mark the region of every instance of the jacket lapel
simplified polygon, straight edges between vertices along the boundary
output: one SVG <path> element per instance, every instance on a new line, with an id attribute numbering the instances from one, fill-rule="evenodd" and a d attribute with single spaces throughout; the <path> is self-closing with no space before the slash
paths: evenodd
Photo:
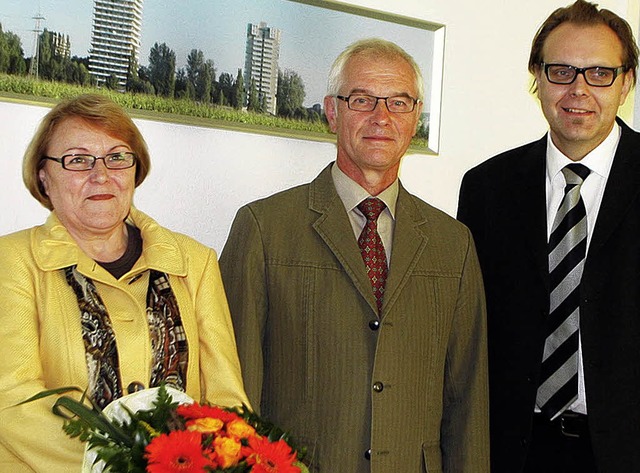
<path id="1" fill-rule="evenodd" d="M 522 255 L 515 256 L 533 259 L 533 262 L 548 291 L 548 259 L 547 236 L 546 187 L 545 181 L 546 167 L 546 153 L 547 135 L 533 143 L 526 153 L 519 158 L 518 169 L 518 181 L 509 186 L 513 189 L 511 203 L 504 203 L 511 206 L 510 212 L 513 217 L 514 228 L 520 229 L 517 234 L 522 236 L 527 251 Z"/>
<path id="2" fill-rule="evenodd" d="M 320 214 L 312 226 L 343 267 L 350 278 L 354 286 L 368 303 L 375 314 L 377 314 L 377 309 L 370 281 L 366 273 L 359 249 L 343 203 L 336 191 L 331 175 L 331 165 L 328 165 L 310 185 L 309 190 L 309 209 Z"/>
<path id="3" fill-rule="evenodd" d="M 640 146 L 640 136 L 629 128 L 621 119 L 617 120 L 622 129 L 620 141 L 618 145 L 597 218 L 588 255 L 592 255 L 602 249 L 610 235 L 627 213 L 631 204 L 640 192 L 640 157 L 638 153 Z"/>
<path id="4" fill-rule="evenodd" d="M 390 311 L 408 281 L 428 242 L 428 234 L 430 230 L 427 217 L 423 215 L 415 204 L 412 196 L 400 185 L 398 197 L 389 276 L 386 284 L 382 310 L 383 317 Z"/>

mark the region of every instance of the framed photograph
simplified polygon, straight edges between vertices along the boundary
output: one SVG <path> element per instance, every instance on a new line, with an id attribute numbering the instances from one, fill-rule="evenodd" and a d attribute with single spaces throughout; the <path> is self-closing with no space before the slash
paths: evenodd
<path id="1" fill-rule="evenodd" d="M 439 147 L 439 136 L 445 30 L 444 25 L 359 7 L 340 2 L 321 0 L 283 0 L 300 4 L 289 7 L 299 15 L 291 49 L 282 54 L 283 65 L 289 61 L 297 66 L 305 78 L 318 89 L 313 89 L 316 97 L 324 94 L 326 87 L 326 78 L 333 60 L 350 44 L 360 39 L 372 37 L 379 37 L 393 42 L 399 45 L 413 57 L 421 68 L 425 85 L 425 100 L 419 132 L 411 147 L 411 151 L 437 155 Z"/>
<path id="2" fill-rule="evenodd" d="M 125 4 L 116 0 L 51 0 L 40 3 L 40 11 L 34 12 L 32 2 L 11 0 L 0 20 L 3 34 L 12 41 L 21 40 L 22 58 L 15 58 L 13 70 L 0 70 L 0 99 L 47 103 L 83 92 L 99 90 L 108 94 L 138 117 L 186 124 L 321 141 L 335 141 L 324 119 L 323 104 L 329 67 L 344 48 L 358 39 L 378 37 L 395 42 L 413 56 L 424 74 L 425 102 L 418 132 L 410 148 L 413 153 L 438 154 L 445 26 L 328 0 L 190 0 L 178 3 L 170 0 L 134 0 Z"/>

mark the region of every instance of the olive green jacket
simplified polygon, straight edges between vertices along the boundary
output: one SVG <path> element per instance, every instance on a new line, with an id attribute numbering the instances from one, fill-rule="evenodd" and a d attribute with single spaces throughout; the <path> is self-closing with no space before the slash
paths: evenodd
<path id="1" fill-rule="evenodd" d="M 247 205 L 238 212 L 220 261 L 235 329 L 245 386 L 253 406 L 308 446 L 312 470 L 327 473 L 452 472 L 461 473 L 488 472 L 488 417 L 485 310 L 481 276 L 471 236 L 464 226 L 400 188 L 397 205 L 393 247 L 380 326 L 376 330 L 377 311 L 371 287 L 346 211 L 333 185 L 329 165 L 313 182 Z"/>

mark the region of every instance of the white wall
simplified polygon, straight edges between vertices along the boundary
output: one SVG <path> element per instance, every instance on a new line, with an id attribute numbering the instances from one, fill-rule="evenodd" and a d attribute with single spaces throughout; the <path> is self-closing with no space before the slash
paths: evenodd
<path id="1" fill-rule="evenodd" d="M 439 156 L 411 155 L 404 158 L 400 179 L 410 191 L 451 214 L 455 214 L 460 179 L 467 169 L 501 151 L 538 138 L 547 130 L 535 97 L 529 94 L 528 54 L 532 38 L 541 23 L 551 11 L 570 2 L 555 0 L 525 1 L 521 0 L 394 0 L 351 0 L 354 5 L 446 24 L 440 151 Z M 223 247 L 235 212 L 243 203 L 310 180 L 335 156 L 335 145 L 141 120 L 136 120 L 150 147 L 152 158 L 152 173 L 136 192 L 135 204 L 169 228 L 186 233 L 219 251 Z M 41 223 L 48 213 L 28 194 L 21 181 L 21 156 L 46 108 L 10 102 L 0 102 L 0 234 Z M 600 5 L 626 17 L 637 32 L 639 0 L 599 0 Z M 631 124 L 634 99 L 630 98 L 621 115 Z"/>

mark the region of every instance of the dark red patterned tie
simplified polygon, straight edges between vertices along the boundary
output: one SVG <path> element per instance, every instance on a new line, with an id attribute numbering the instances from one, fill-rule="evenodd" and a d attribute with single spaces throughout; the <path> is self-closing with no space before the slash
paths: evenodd
<path id="1" fill-rule="evenodd" d="M 378 312 L 380 314 L 382 305 L 386 279 L 388 271 L 385 251 L 383 243 L 377 229 L 377 219 L 386 206 L 382 201 L 376 198 L 368 198 L 358 205 L 359 210 L 363 213 L 367 221 L 358 240 L 358 244 L 360 248 L 362 257 L 366 267 L 367 273 L 371 282 L 375 299 L 377 304 Z"/>

